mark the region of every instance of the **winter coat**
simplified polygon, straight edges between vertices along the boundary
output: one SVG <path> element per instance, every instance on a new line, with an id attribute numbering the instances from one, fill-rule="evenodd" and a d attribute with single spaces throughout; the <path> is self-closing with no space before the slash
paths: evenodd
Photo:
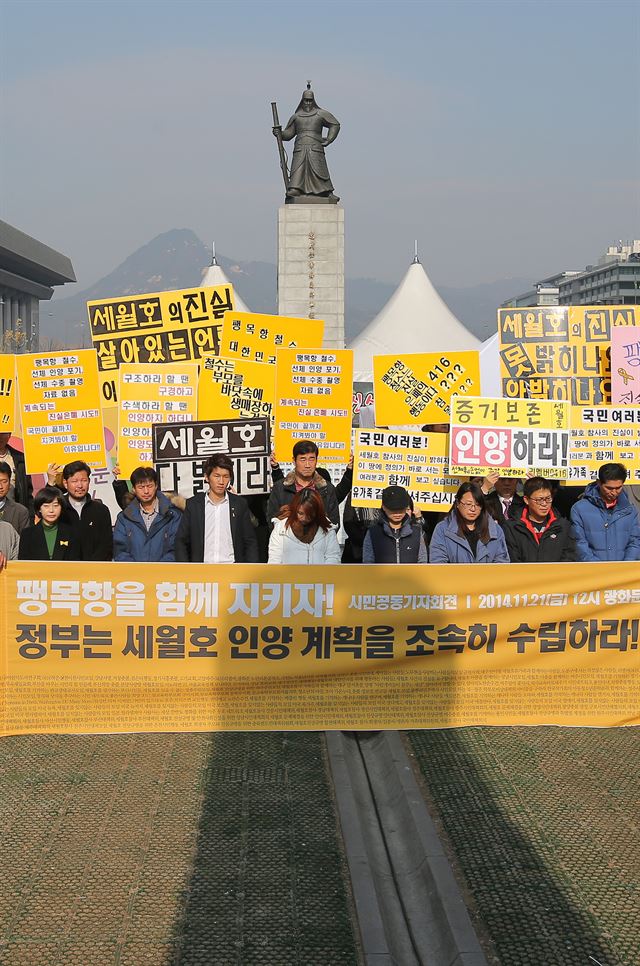
<path id="1" fill-rule="evenodd" d="M 502 502 L 497 492 L 494 489 L 486 498 L 486 504 L 487 510 L 494 520 L 504 527 L 507 521 L 504 515 Z M 519 519 L 525 507 L 524 499 L 520 494 L 514 493 L 508 513 L 508 520 L 514 520 Z"/>
<path id="2" fill-rule="evenodd" d="M 62 497 L 63 511 L 62 519 L 69 525 L 77 530 L 82 549 L 83 559 L 89 561 L 111 561 L 113 557 L 113 530 L 110 511 L 105 504 L 87 494 L 80 517 L 70 503 L 68 495 Z"/>
<path id="3" fill-rule="evenodd" d="M 273 519 L 273 528 L 269 542 L 269 553 L 268 560 L 269 564 L 337 564 L 341 562 L 341 551 L 337 538 L 335 529 L 331 528 L 326 532 L 319 527 L 311 543 L 305 543 L 297 538 L 291 529 L 285 526 L 286 521 L 281 519 Z"/>
<path id="4" fill-rule="evenodd" d="M 176 540 L 176 560 L 180 562 L 204 562 L 205 525 L 205 502 L 208 498 L 204 492 L 187 499 L 185 510 Z M 237 494 L 227 493 L 229 504 L 229 520 L 235 563 L 259 562 L 257 539 L 246 500 Z"/>
<path id="5" fill-rule="evenodd" d="M 114 561 L 151 562 L 171 562 L 175 560 L 175 541 L 182 515 L 181 511 L 163 494 L 158 490 L 159 513 L 148 531 L 142 518 L 139 501 L 135 498 L 127 508 L 119 513 L 114 530 Z"/>
<path id="6" fill-rule="evenodd" d="M 380 518 L 368 528 L 363 545 L 363 563 L 427 563 L 428 557 L 420 524 L 413 522 L 410 516 L 406 515 L 399 530 L 393 530 L 382 510 Z"/>
<path id="7" fill-rule="evenodd" d="M 19 549 L 19 535 L 13 526 L 9 523 L 5 521 L 0 521 L 0 553 L 4 555 L 7 560 L 17 560 Z"/>
<path id="8" fill-rule="evenodd" d="M 616 503 L 611 509 L 607 509 L 599 491 L 599 484 L 594 482 L 588 485 L 581 499 L 572 507 L 571 516 L 575 534 L 578 560 L 583 561 L 605 561 L 640 560 L 640 520 L 624 489 L 619 495 Z"/>
<path id="9" fill-rule="evenodd" d="M 429 563 L 476 563 L 480 564 L 491 563 L 506 563 L 510 562 L 504 535 L 502 528 L 493 518 L 489 516 L 489 540 L 487 544 L 478 541 L 476 552 L 478 556 L 474 557 L 469 543 L 465 537 L 458 534 L 458 523 L 455 513 L 450 513 L 443 521 L 436 526 L 429 548 Z"/>
<path id="10" fill-rule="evenodd" d="M 77 561 L 82 559 L 81 547 L 77 531 L 60 519 L 58 522 L 56 540 L 51 559 L 49 556 L 44 529 L 41 522 L 27 527 L 20 533 L 19 554 L 19 560 L 53 561 Z"/>
<path id="11" fill-rule="evenodd" d="M 576 560 L 576 549 L 571 525 L 568 520 L 558 516 L 551 510 L 546 528 L 538 533 L 531 527 L 526 507 L 520 520 L 509 520 L 505 523 L 504 532 L 511 562 L 560 562 Z"/>
<path id="12" fill-rule="evenodd" d="M 27 508 L 7 497 L 2 510 L 0 510 L 0 520 L 10 523 L 19 535 L 29 524 L 30 520 Z"/>
<path id="13" fill-rule="evenodd" d="M 267 519 L 272 520 L 279 516 L 282 506 L 289 505 L 296 494 L 295 477 L 295 472 L 291 471 L 282 479 L 276 480 L 270 494 L 267 509 Z M 326 515 L 335 526 L 339 526 L 340 522 L 339 508 L 335 490 L 332 484 L 316 471 L 313 480 L 318 495 L 322 498 Z"/>
<path id="14" fill-rule="evenodd" d="M 29 513 L 30 519 L 33 519 L 33 492 L 31 476 L 26 473 L 26 469 L 24 453 L 12 446 L 8 445 L 7 449 L 13 459 L 14 465 L 14 470 L 12 481 L 14 488 L 14 493 L 13 498 L 15 502 L 25 507 Z"/>

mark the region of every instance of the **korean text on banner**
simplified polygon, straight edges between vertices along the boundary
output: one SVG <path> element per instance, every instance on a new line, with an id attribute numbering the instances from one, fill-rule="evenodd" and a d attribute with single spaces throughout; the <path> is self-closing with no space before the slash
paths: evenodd
<path id="1" fill-rule="evenodd" d="M 89 576 L 85 564 L 15 562 L 0 575 L 0 667 L 3 675 L 4 713 L 0 725 L 2 734 L 205 731 L 360 730 L 456 727 L 470 725 L 528 725 L 615 726 L 640 724 L 640 564 L 472 565 L 386 565 L 350 567 L 348 581 L 341 566 L 193 565 L 151 564 L 136 569 L 126 564 L 95 564 Z"/>
<path id="2" fill-rule="evenodd" d="M 448 435 L 443 433 L 401 433 L 373 429 L 356 430 L 354 453 L 353 482 L 351 500 L 353 506 L 380 508 L 382 490 L 389 485 L 402 485 L 409 493 L 416 507 L 422 509 L 446 509 L 452 506 L 454 496 L 464 479 L 450 476 L 448 469 Z"/>
<path id="3" fill-rule="evenodd" d="M 276 363 L 276 351 L 281 348 L 309 348 L 322 346 L 324 333 L 324 322 L 318 319 L 300 318 L 253 313 L 227 312 L 224 317 L 219 355 L 226 357 L 244 359 L 271 364 Z"/>
<path id="4" fill-rule="evenodd" d="M 446 353 L 423 353 L 398 356 L 392 355 L 373 356 L 376 423 L 387 425 L 402 425 L 449 422 L 450 402 L 452 394 L 474 394 L 480 392 L 479 354 L 476 350 Z"/>
<path id="5" fill-rule="evenodd" d="M 503 394 L 506 398 L 538 398 L 554 400 L 567 400 L 577 405 L 592 405 L 605 404 L 611 401 L 611 375 L 609 352 L 612 331 L 617 327 L 625 327 L 640 323 L 640 306 L 557 306 L 498 309 L 498 326 Z"/>
<path id="6" fill-rule="evenodd" d="M 76 460 L 82 460 L 92 467 L 105 467 L 106 460 L 98 374 L 95 349 L 17 355 L 16 362 L 26 468 L 29 474 L 45 472 L 50 463 L 64 464 Z"/>
<path id="7" fill-rule="evenodd" d="M 16 400 L 17 396 L 16 389 L 15 355 L 7 354 L 0 354 L 0 432 L 9 432 L 15 430 Z"/>
<path id="8" fill-rule="evenodd" d="M 351 350 L 308 350 L 282 349 L 277 352 L 274 448 L 280 458 L 289 459 L 296 441 L 310 438 L 318 447 L 320 461 L 346 464 L 349 460 L 351 445 L 351 420 L 353 369 L 353 354 Z"/>
<path id="9" fill-rule="evenodd" d="M 193 422 L 181 425 L 154 425 L 153 430 L 153 459 L 159 475 L 160 489 L 176 491 L 187 498 L 208 488 L 203 475 L 204 464 L 209 457 L 218 454 L 228 455 L 234 464 L 233 483 L 234 491 L 243 496 L 268 494 L 270 487 L 270 428 L 268 419 L 248 419 L 236 418 L 229 420 L 213 420 Z"/>
<path id="10" fill-rule="evenodd" d="M 569 403 L 543 400 L 500 399 L 458 396 L 453 398 L 450 439 L 450 471 L 455 474 L 484 475 L 497 471 L 503 476 L 520 477 L 527 473 L 567 480 L 569 473 L 569 423 L 570 407 Z"/>
<path id="11" fill-rule="evenodd" d="M 602 406 L 598 407 L 571 407 L 570 480 L 575 483 L 586 482 L 596 478 L 600 467 L 605 463 L 615 462 L 624 464 L 628 473 L 627 482 L 632 483 L 640 482 L 640 407 Z"/>
<path id="12" fill-rule="evenodd" d="M 150 465 L 153 459 L 152 426 L 156 423 L 181 423 L 195 420 L 197 416 L 198 365 L 194 363 L 159 365 L 122 365 L 119 371 L 119 406 L 118 461 L 122 477 L 128 477 L 135 468 L 141 465 Z"/>
<path id="13" fill-rule="evenodd" d="M 221 326 L 224 313 L 233 308 L 233 289 L 231 285 L 196 288 L 90 301 L 86 304 L 93 343 L 97 350 L 104 406 L 115 406 L 117 402 L 117 369 L 124 364 L 149 364 L 160 365 L 196 360 L 206 353 L 218 353 Z"/>
<path id="14" fill-rule="evenodd" d="M 614 405 L 631 406 L 640 404 L 640 318 L 638 325 L 624 327 L 620 326 L 611 330 L 611 359 L 612 389 L 611 400 Z"/>
<path id="15" fill-rule="evenodd" d="M 198 410 L 200 419 L 230 418 L 265 418 L 272 419 L 275 394 L 275 366 L 244 359 L 213 356 L 205 356 L 201 363 L 198 399 Z"/>

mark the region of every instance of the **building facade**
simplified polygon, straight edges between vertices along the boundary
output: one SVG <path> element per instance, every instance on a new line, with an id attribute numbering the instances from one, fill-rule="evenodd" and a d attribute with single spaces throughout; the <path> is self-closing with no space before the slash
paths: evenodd
<path id="1" fill-rule="evenodd" d="M 627 305 L 640 304 L 640 239 L 610 246 L 605 254 L 599 258 L 597 265 L 589 265 L 582 271 L 565 271 L 541 280 L 530 290 L 503 302 L 501 308 L 537 305 Z"/>
<path id="2" fill-rule="evenodd" d="M 0 220 L 0 352 L 10 353 L 38 351 L 39 345 L 39 302 L 51 299 L 55 286 L 77 281 L 69 258 Z"/>

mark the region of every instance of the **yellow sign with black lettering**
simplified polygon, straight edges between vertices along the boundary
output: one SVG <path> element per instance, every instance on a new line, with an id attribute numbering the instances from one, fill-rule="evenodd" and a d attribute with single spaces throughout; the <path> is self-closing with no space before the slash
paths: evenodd
<path id="1" fill-rule="evenodd" d="M 392 426 L 449 422 L 451 397 L 458 394 L 473 395 L 480 391 L 479 353 L 475 350 L 446 353 L 424 353 L 401 355 L 379 355 L 373 357 L 376 424 Z"/>
<path id="2" fill-rule="evenodd" d="M 149 564 L 138 568 L 125 564 L 87 564 L 13 562 L 0 576 L 0 666 L 3 678 L 0 734 L 221 731 L 358 730 L 458 727 L 468 725 L 559 725 L 608 727 L 640 724 L 640 563 L 594 564 L 351 566 L 325 566 L 211 565 Z"/>

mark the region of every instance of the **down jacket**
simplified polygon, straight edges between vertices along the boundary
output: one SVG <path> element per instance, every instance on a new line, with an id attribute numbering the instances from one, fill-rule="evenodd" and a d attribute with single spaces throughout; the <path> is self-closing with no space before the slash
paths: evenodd
<path id="1" fill-rule="evenodd" d="M 171 562 L 175 560 L 175 540 L 183 513 L 162 493 L 158 491 L 159 512 L 148 531 L 142 518 L 138 500 L 134 499 L 127 508 L 119 513 L 114 530 L 114 561 L 153 562 Z"/>
<path id="2" fill-rule="evenodd" d="M 636 512 L 624 490 L 619 495 L 616 503 L 611 509 L 607 509 L 601 496 L 598 483 L 594 482 L 588 485 L 582 497 L 571 509 L 571 519 L 575 533 L 578 561 L 631 561 L 640 560 L 640 522 Z"/>
<path id="3" fill-rule="evenodd" d="M 297 538 L 290 528 L 286 528 L 284 520 L 276 518 L 273 522 L 273 528 L 269 542 L 269 553 L 268 560 L 269 564 L 336 564 L 341 562 L 341 551 L 335 531 L 332 527 L 325 533 L 319 526 L 312 543 L 304 543 Z"/>
<path id="4" fill-rule="evenodd" d="M 465 537 L 458 534 L 458 524 L 456 516 L 450 513 L 443 521 L 436 526 L 429 548 L 429 563 L 476 563 L 480 564 L 489 563 L 509 563 L 510 560 L 502 527 L 489 515 L 489 540 L 487 544 L 478 541 L 476 554 L 478 556 L 474 557 L 469 543 Z"/>

